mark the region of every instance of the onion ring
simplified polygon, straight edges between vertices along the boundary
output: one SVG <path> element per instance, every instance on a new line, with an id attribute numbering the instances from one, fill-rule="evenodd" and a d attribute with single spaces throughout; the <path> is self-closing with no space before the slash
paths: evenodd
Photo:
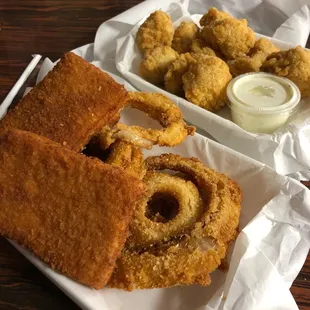
<path id="1" fill-rule="evenodd" d="M 148 129 L 137 126 L 130 126 L 120 123 L 116 124 L 115 128 L 111 128 L 106 125 L 98 136 L 99 143 L 102 149 L 108 148 L 111 144 L 117 140 L 124 140 L 140 148 L 151 149 L 154 144 L 157 144 L 161 146 L 175 146 L 183 142 L 188 135 L 194 135 L 195 131 L 195 127 L 189 126 L 184 122 L 181 110 L 171 101 L 165 96 L 160 94 L 136 92 L 129 92 L 129 97 L 128 106 L 140 110 L 149 116 L 159 121 L 163 128 L 164 129 Z"/>
<path id="2" fill-rule="evenodd" d="M 127 142 L 137 147 L 141 148 L 148 149 L 148 150 L 152 148 L 153 144 L 152 142 L 146 139 L 139 137 L 136 135 L 128 131 L 124 130 L 113 129 L 109 126 L 105 126 L 97 137 L 98 142 L 99 140 L 99 145 L 102 150 L 105 150 L 109 148 L 115 141 L 119 140 Z"/>
<path id="3" fill-rule="evenodd" d="M 118 140 L 111 145 L 109 149 L 110 153 L 105 162 L 108 164 L 122 168 L 128 173 L 142 180 L 146 172 L 144 161 L 143 154 L 140 149 L 124 141 Z"/>
<path id="4" fill-rule="evenodd" d="M 149 116 L 159 121 L 159 122 L 164 128 L 160 130 L 156 129 L 146 129 L 139 126 L 129 126 L 119 123 L 115 126 L 121 130 L 125 130 L 131 132 L 139 137 L 144 138 L 153 142 L 153 144 L 157 144 L 161 146 L 174 146 L 180 144 L 189 135 L 193 135 L 196 129 L 192 126 L 189 126 L 184 122 L 181 110 L 171 101 L 165 96 L 160 94 L 154 93 L 129 92 L 129 101 L 128 103 L 130 107 L 135 108 L 144 112 Z"/>
<path id="5" fill-rule="evenodd" d="M 99 136 L 100 145 L 104 148 L 106 148 L 117 139 L 124 140 L 137 146 L 150 149 L 154 143 L 163 146 L 174 146 L 180 144 L 189 135 L 194 135 L 195 131 L 195 127 L 189 126 L 184 122 L 181 110 L 171 101 L 164 95 L 152 93 L 129 92 L 129 97 L 128 106 L 140 110 L 149 116 L 159 121 L 163 128 L 164 129 L 148 129 L 137 126 L 130 126 L 120 123 L 116 124 L 115 128 L 111 129 L 104 128 L 102 132 Z"/>
<path id="6" fill-rule="evenodd" d="M 109 283 L 111 287 L 124 289 L 129 291 L 134 289 L 168 287 L 178 285 L 187 285 L 195 283 L 205 286 L 210 284 L 210 278 L 209 274 L 217 268 L 226 255 L 229 243 L 236 237 L 239 223 L 241 196 L 241 191 L 238 185 L 226 176 L 208 168 L 196 158 L 183 158 L 179 155 L 169 154 L 147 158 L 145 162 L 148 170 L 160 170 L 169 169 L 180 172 L 189 177 L 198 188 L 203 202 L 203 213 L 188 232 L 181 230 L 164 237 L 159 241 L 146 246 L 144 242 L 140 243 L 130 244 L 130 239 L 117 263 L 117 267 L 114 271 Z M 145 203 L 144 197 L 138 203 Z M 135 226 L 136 216 L 131 224 Z M 146 222 L 146 218 L 137 220 Z M 153 235 L 158 232 L 153 228 Z M 169 227 L 170 220 L 165 224 Z"/>
<path id="7" fill-rule="evenodd" d="M 203 208 L 202 201 L 200 197 L 199 192 L 194 184 L 190 181 L 186 181 L 178 177 L 172 176 L 166 174 L 149 171 L 143 180 L 145 185 L 148 189 L 146 194 L 137 205 L 131 227 L 131 235 L 126 243 L 131 247 L 137 246 L 144 246 L 169 238 L 177 233 L 184 233 L 188 231 L 201 216 Z M 146 218 L 146 209 L 151 198 L 158 193 L 168 194 L 175 198 L 178 202 L 179 213 L 170 221 L 168 226 L 167 224 L 162 222 L 154 222 L 152 219 Z"/>

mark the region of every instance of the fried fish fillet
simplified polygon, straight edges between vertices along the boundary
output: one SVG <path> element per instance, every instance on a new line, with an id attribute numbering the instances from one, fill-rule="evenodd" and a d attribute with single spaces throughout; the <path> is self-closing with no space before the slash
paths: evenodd
<path id="1" fill-rule="evenodd" d="M 280 51 L 276 53 L 272 53 L 266 60 L 261 67 L 261 71 L 269 72 L 275 74 L 279 76 L 288 78 L 297 85 L 301 93 L 301 97 L 306 97 L 310 96 L 310 51 L 305 49 L 300 46 L 295 47 L 286 51 Z"/>
<path id="2" fill-rule="evenodd" d="M 196 37 L 199 32 L 199 29 L 197 25 L 193 22 L 182 22 L 179 26 L 175 31 L 172 43 L 172 48 L 180 54 L 190 52 L 191 48 L 192 42 Z"/>
<path id="3" fill-rule="evenodd" d="M 93 135 L 97 133 L 116 116 L 120 109 L 125 105 L 127 97 L 127 93 L 123 86 L 114 81 L 110 76 L 99 69 L 83 60 L 82 58 L 70 52 L 64 55 L 60 61 L 50 73 L 36 86 L 11 110 L 7 114 L 0 123 L 0 130 L 14 128 L 27 131 L 30 131 L 60 143 L 69 148 L 76 151 L 81 151 Z"/>
<path id="4" fill-rule="evenodd" d="M 71 278 L 83 284 L 99 289 L 105 286 L 115 266 L 115 262 L 120 254 L 127 236 L 129 223 L 131 219 L 135 203 L 144 191 L 144 187 L 141 181 L 125 173 L 122 169 L 105 164 L 96 159 L 92 159 L 67 149 L 48 139 L 29 132 L 14 130 L 0 134 L 0 234 L 14 240 L 21 245 L 31 250 L 54 269 Z"/>
<path id="5" fill-rule="evenodd" d="M 161 10 L 157 10 L 151 14 L 139 28 L 136 37 L 136 43 L 140 51 L 145 54 L 157 47 L 167 46 L 171 46 L 173 38 L 174 32 L 174 27 L 171 19 L 169 15 Z"/>
<path id="6" fill-rule="evenodd" d="M 233 77 L 246 73 L 251 72 L 258 72 L 260 68 L 268 56 L 273 53 L 280 51 L 270 40 L 263 38 L 259 38 L 255 43 L 254 47 L 250 49 L 249 53 L 247 55 L 237 58 L 234 60 L 230 60 L 226 63 L 229 65 L 230 71 Z"/>
<path id="7" fill-rule="evenodd" d="M 244 56 L 255 43 L 255 35 L 253 30 L 248 27 L 246 19 L 239 20 L 234 18 L 227 13 L 218 11 L 216 8 L 212 8 L 200 19 L 200 24 L 204 26 L 201 31 L 200 38 L 202 39 L 214 49 L 219 51 L 228 59 L 235 59 Z"/>
<path id="8" fill-rule="evenodd" d="M 203 54 L 196 54 L 195 57 L 196 63 L 191 64 L 188 71 L 182 76 L 183 86 L 186 99 L 191 102 L 209 111 L 214 111 L 218 110 L 225 105 L 226 91 L 227 86 L 232 77 L 229 71 L 228 65 L 221 59 L 217 57 L 214 57 Z"/>

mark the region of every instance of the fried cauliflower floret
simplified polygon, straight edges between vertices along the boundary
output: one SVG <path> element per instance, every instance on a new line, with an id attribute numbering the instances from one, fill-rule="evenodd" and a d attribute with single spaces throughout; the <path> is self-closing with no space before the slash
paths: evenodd
<path id="1" fill-rule="evenodd" d="M 196 62 L 192 55 L 189 53 L 184 53 L 186 54 L 182 54 L 173 62 L 172 62 L 165 76 L 165 89 L 169 92 L 177 95 L 182 96 L 184 95 L 183 86 L 182 76 L 188 71 L 190 64 L 194 63 Z"/>
<path id="2" fill-rule="evenodd" d="M 247 26 L 247 22 L 245 19 L 239 20 L 230 16 L 225 18 L 214 18 L 208 23 L 204 22 L 205 26 L 201 31 L 201 38 L 214 49 L 219 51 L 228 59 L 234 59 L 243 56 L 248 53 L 249 49 L 253 47 L 255 42 L 255 35 L 252 29 Z M 207 21 L 208 14 L 207 12 L 205 19 Z"/>
<path id="3" fill-rule="evenodd" d="M 232 77 L 229 71 L 229 67 L 224 61 L 219 58 L 200 54 L 200 56 L 196 58 L 197 62 L 191 65 L 187 73 L 184 74 L 182 78 L 184 86 L 185 96 L 187 100 L 209 111 L 216 111 L 225 104 L 226 94 L 226 88 L 228 83 Z"/>
<path id="4" fill-rule="evenodd" d="M 300 46 L 297 46 L 296 48 L 271 54 L 264 63 L 261 69 L 263 71 L 272 73 L 282 77 L 286 77 L 295 83 L 298 87 L 301 93 L 302 97 L 310 96 L 310 52 L 306 50 Z"/>
<path id="5" fill-rule="evenodd" d="M 232 17 L 230 14 L 223 11 L 220 11 L 218 10 L 214 7 L 213 7 L 209 9 L 207 13 L 203 15 L 199 22 L 202 27 L 206 26 L 215 21 L 218 20 L 230 17 L 230 18 Z"/>
<path id="6" fill-rule="evenodd" d="M 136 42 L 139 49 L 143 54 L 148 50 L 153 49 L 160 46 L 171 46 L 174 33 L 174 28 L 173 24 L 169 15 L 162 11 L 156 11 L 152 13 L 140 27 L 137 33 L 136 38 Z"/>
<path id="7" fill-rule="evenodd" d="M 181 54 L 182 53 L 190 52 L 192 42 L 196 37 L 198 33 L 199 29 L 197 25 L 193 22 L 182 22 L 179 26 L 175 31 L 172 43 L 172 48 Z"/>
<path id="8" fill-rule="evenodd" d="M 201 53 L 210 56 L 216 56 L 216 55 L 215 51 L 211 48 L 206 45 L 208 44 L 201 39 L 197 38 L 193 40 L 191 46 L 191 52 L 196 53 Z"/>
<path id="9" fill-rule="evenodd" d="M 249 52 L 246 56 L 240 57 L 233 60 L 227 62 L 230 68 L 231 73 L 234 77 L 245 73 L 252 72 L 258 72 L 263 63 L 270 54 L 280 51 L 270 40 L 264 38 L 260 38 L 262 39 L 257 40 L 253 48 Z"/>
<path id="10" fill-rule="evenodd" d="M 164 82 L 164 77 L 167 71 L 170 64 L 177 59 L 178 53 L 169 46 L 161 46 L 154 49 L 148 52 L 143 60 L 140 65 L 140 75 L 146 80 L 154 84 L 160 84 Z"/>

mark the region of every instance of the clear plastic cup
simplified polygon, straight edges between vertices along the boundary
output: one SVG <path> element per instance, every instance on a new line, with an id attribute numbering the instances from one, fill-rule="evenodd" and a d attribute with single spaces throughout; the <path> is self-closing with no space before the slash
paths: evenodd
<path id="1" fill-rule="evenodd" d="M 297 111 L 301 96 L 298 88 L 291 80 L 268 73 L 256 72 L 258 73 L 249 73 L 241 75 L 233 79 L 228 85 L 227 90 L 228 106 L 230 107 L 232 119 L 237 125 L 250 132 L 257 133 L 271 133 L 285 124 L 291 115 Z"/>

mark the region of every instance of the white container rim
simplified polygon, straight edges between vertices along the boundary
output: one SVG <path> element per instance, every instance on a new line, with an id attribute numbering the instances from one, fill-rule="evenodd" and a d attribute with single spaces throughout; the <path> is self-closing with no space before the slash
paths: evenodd
<path id="1" fill-rule="evenodd" d="M 227 87 L 227 94 L 228 100 L 227 105 L 233 110 L 241 110 L 248 113 L 255 114 L 275 114 L 291 112 L 289 113 L 292 114 L 297 110 L 301 97 L 300 91 L 296 84 L 290 80 L 286 78 L 277 76 L 273 74 L 269 73 L 261 72 L 253 72 L 249 73 L 243 74 L 236 77 L 230 81 Z M 278 106 L 266 107 L 259 107 L 251 106 L 246 104 L 236 96 L 233 89 L 235 84 L 241 80 L 255 75 L 258 77 L 265 76 L 271 77 L 276 80 L 282 84 L 288 85 L 292 93 L 290 100 L 283 104 Z"/>

